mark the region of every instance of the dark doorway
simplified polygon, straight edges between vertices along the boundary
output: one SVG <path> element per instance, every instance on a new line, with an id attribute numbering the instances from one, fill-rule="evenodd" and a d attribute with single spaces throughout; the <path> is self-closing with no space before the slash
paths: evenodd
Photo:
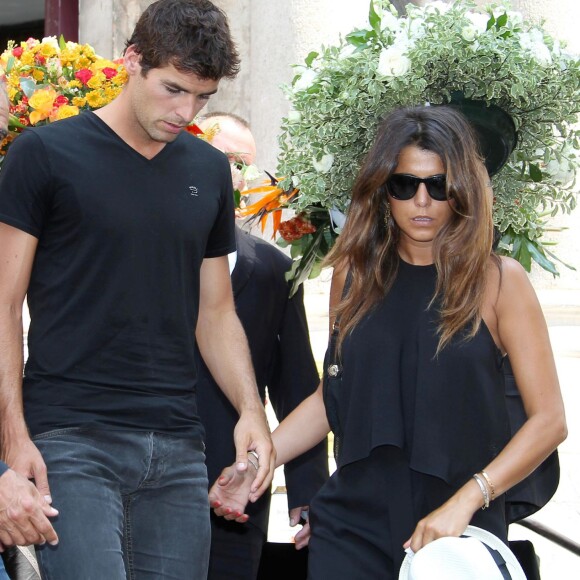
<path id="1" fill-rule="evenodd" d="M 4 50 L 9 40 L 13 40 L 17 43 L 32 38 L 41 39 L 46 36 L 64 37 L 68 41 L 78 41 L 78 0 L 5 0 L 0 8 L 0 53 Z"/>

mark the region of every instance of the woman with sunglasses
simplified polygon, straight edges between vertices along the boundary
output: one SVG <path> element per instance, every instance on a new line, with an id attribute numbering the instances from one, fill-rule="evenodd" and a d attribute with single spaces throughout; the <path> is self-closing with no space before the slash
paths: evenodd
<path id="1" fill-rule="evenodd" d="M 334 270 L 331 294 L 331 323 L 338 323 L 338 358 L 330 373 L 341 380 L 328 379 L 324 394 L 322 386 L 279 426 L 273 436 L 280 464 L 288 461 L 323 438 L 330 426 L 339 440 L 336 471 L 312 502 L 310 517 L 309 579 L 395 579 L 408 546 L 415 552 L 438 537 L 461 535 L 470 522 L 507 541 L 503 494 L 533 471 L 567 435 L 564 410 L 545 321 L 534 292 L 522 267 L 514 260 L 493 254 L 492 191 L 469 125 L 459 112 L 447 107 L 421 107 L 394 111 L 383 123 L 356 181 L 346 224 L 327 260 Z M 508 353 L 529 419 L 510 441 L 501 363 Z M 236 480 L 226 473 L 212 498 L 220 513 L 235 518 Z"/>

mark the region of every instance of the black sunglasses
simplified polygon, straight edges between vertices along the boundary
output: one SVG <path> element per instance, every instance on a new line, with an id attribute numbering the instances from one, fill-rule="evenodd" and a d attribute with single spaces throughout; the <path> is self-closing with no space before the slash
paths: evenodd
<path id="1" fill-rule="evenodd" d="M 428 193 L 431 198 L 437 201 L 447 201 L 446 182 L 446 178 L 445 173 L 424 178 L 420 178 L 413 175 L 405 174 L 393 174 L 387 179 L 386 184 L 388 193 L 395 199 L 400 200 L 409 200 L 414 197 L 420 184 L 424 183 Z"/>

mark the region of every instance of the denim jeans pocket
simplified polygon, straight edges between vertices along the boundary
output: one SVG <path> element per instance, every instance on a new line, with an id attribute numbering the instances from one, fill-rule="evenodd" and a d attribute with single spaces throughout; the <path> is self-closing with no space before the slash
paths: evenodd
<path id="1" fill-rule="evenodd" d="M 67 428 L 62 428 L 49 431 L 42 433 L 32 437 L 32 442 L 36 441 L 54 438 L 63 435 L 73 434 L 81 432 L 88 431 L 87 427 L 69 427 Z"/>

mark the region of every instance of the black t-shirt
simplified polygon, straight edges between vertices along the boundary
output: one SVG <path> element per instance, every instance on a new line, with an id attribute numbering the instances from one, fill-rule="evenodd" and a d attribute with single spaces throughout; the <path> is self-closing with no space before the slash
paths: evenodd
<path id="1" fill-rule="evenodd" d="M 12 145 L 0 173 L 0 220 L 39 238 L 27 296 L 31 317 L 23 390 L 26 420 L 32 435 L 58 428 L 89 425 L 191 435 L 200 433 L 195 397 L 194 333 L 198 314 L 200 265 L 204 257 L 222 256 L 235 249 L 231 176 L 226 157 L 206 143 L 184 132 L 150 161 L 131 148 L 92 112 L 24 132 Z"/>

